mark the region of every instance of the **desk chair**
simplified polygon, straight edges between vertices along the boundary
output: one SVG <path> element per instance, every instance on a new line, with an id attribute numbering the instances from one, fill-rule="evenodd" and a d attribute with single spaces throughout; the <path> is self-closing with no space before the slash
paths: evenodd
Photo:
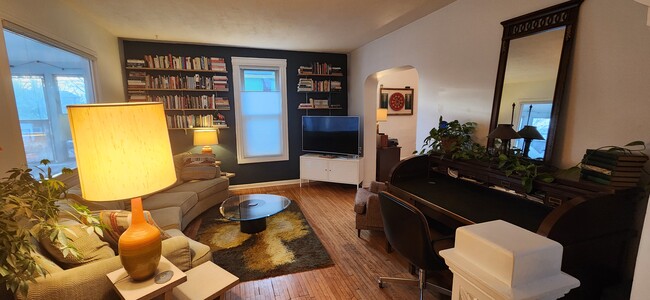
<path id="1" fill-rule="evenodd" d="M 379 200 L 386 238 L 393 248 L 418 269 L 418 279 L 386 277 L 380 277 L 378 283 L 380 288 L 384 288 L 384 282 L 391 282 L 415 284 L 419 285 L 420 299 L 423 299 L 423 295 L 424 289 L 428 286 L 440 293 L 448 296 L 452 295 L 449 289 L 426 282 L 426 270 L 439 271 L 446 270 L 447 267 L 443 260 L 434 249 L 434 245 L 436 241 L 431 242 L 429 229 L 427 221 L 424 215 L 414 206 L 386 192 L 379 193 Z"/>

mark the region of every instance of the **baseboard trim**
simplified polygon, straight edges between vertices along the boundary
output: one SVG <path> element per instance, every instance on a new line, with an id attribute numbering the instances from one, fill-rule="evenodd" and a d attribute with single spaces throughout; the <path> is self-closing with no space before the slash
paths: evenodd
<path id="1" fill-rule="evenodd" d="M 229 188 L 231 190 L 236 190 L 252 188 L 258 188 L 276 186 L 287 185 L 296 184 L 300 184 L 300 179 L 294 179 L 290 180 L 274 181 L 269 182 L 265 182 L 246 184 L 230 185 Z"/>

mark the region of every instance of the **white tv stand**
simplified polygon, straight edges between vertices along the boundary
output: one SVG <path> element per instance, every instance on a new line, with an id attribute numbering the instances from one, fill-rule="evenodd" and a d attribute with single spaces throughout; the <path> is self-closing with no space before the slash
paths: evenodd
<path id="1" fill-rule="evenodd" d="M 353 184 L 358 187 L 363 181 L 363 157 L 341 157 L 317 154 L 305 154 L 300 157 L 300 187 L 302 184 L 303 180 L 309 180 L 329 182 L 349 184 Z"/>

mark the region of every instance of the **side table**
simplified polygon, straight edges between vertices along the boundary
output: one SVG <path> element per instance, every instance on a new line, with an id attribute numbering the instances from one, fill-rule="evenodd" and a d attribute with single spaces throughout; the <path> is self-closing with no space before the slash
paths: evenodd
<path id="1" fill-rule="evenodd" d="M 183 300 L 212 299 L 218 298 L 231 288 L 239 283 L 239 278 L 233 275 L 210 261 L 208 261 L 186 272 L 188 281 L 178 286 L 173 289 L 173 295 L 175 299 Z"/>
<path id="2" fill-rule="evenodd" d="M 121 268 L 106 275 L 107 276 L 122 299 L 127 300 L 138 300 L 153 299 L 157 297 L 167 300 L 172 298 L 172 289 L 187 280 L 187 275 L 175 266 L 165 258 L 161 256 L 160 262 L 156 271 L 155 276 L 145 281 L 134 281 L 129 277 L 124 268 Z M 172 271 L 173 275 L 168 281 L 159 284 L 155 282 L 155 278 L 164 271 Z"/>

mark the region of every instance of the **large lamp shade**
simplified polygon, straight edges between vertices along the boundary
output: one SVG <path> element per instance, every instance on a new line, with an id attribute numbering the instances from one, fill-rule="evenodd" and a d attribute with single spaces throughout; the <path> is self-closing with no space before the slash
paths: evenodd
<path id="1" fill-rule="evenodd" d="M 174 183 L 176 178 L 164 111 L 162 103 L 114 103 L 108 104 L 74 105 L 68 106 L 68 111 L 80 182 L 83 197 L 90 201 L 110 201 L 131 198 L 131 223 L 127 230 L 119 237 L 118 250 L 122 264 L 131 278 L 137 281 L 149 279 L 154 275 L 161 256 L 161 245 L 160 230 L 144 221 L 141 196 L 158 191 Z"/>

